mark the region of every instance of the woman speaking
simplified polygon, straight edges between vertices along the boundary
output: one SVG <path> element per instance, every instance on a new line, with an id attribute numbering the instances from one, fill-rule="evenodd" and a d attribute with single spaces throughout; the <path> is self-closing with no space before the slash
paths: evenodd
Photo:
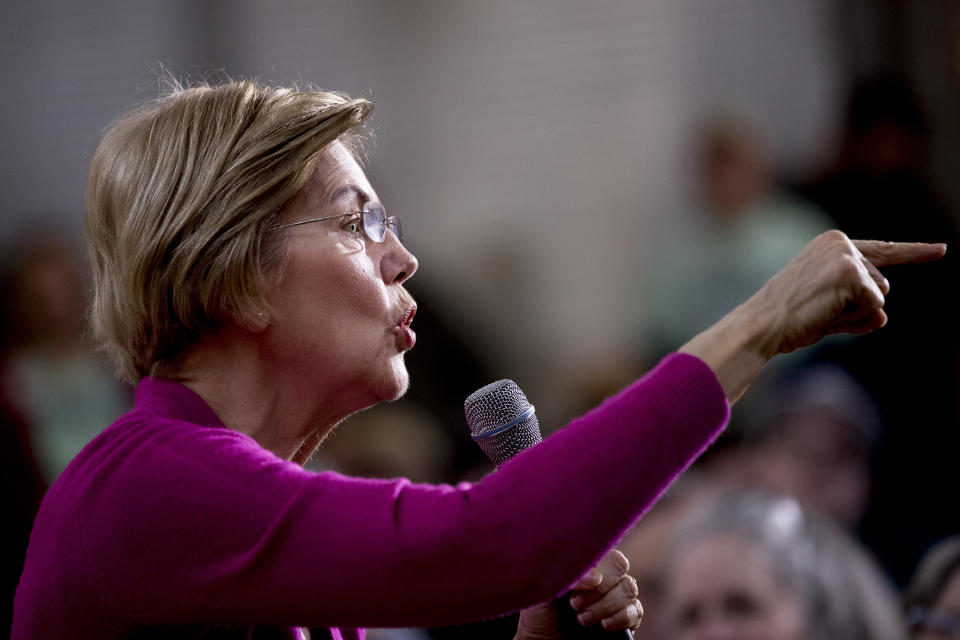
<path id="1" fill-rule="evenodd" d="M 94 282 L 92 328 L 126 380 L 137 385 L 134 407 L 83 449 L 50 489 L 37 516 L 15 602 L 13 638 L 216 638 L 305 637 L 307 627 L 329 629 L 330 638 L 362 638 L 362 627 L 452 625 L 524 609 L 517 637 L 551 637 L 551 608 L 535 606 L 572 587 L 580 622 L 612 629 L 634 627 L 641 614 L 634 583 L 612 545 L 666 487 L 721 431 L 735 402 L 770 358 L 836 332 L 865 333 L 885 324 L 883 265 L 937 259 L 945 246 L 854 241 L 835 231 L 818 237 L 754 296 L 623 391 L 475 484 L 437 486 L 308 472 L 301 467 L 332 429 L 352 412 L 402 396 L 408 383 L 403 354 L 414 346 L 415 303 L 403 286 L 418 268 L 416 258 L 403 246 L 400 219 L 387 213 L 356 159 L 354 139 L 372 104 L 337 94 L 232 83 L 175 90 L 112 124 L 94 154 L 88 182 L 86 232 Z"/>

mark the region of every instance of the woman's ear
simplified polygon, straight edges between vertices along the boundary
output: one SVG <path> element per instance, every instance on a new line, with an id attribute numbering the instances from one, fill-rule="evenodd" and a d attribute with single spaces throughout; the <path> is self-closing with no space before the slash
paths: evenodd
<path id="1" fill-rule="evenodd" d="M 242 314 L 237 321 L 238 326 L 252 333 L 261 333 L 270 325 L 270 315 L 262 309 L 252 313 Z"/>

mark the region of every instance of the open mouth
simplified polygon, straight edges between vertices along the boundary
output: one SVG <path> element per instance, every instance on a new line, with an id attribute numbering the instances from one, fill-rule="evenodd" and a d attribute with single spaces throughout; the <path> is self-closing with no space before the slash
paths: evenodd
<path id="1" fill-rule="evenodd" d="M 416 305 L 411 305 L 402 317 L 398 325 L 406 327 L 410 326 L 415 315 L 417 311 Z"/>
<path id="2" fill-rule="evenodd" d="M 410 327 L 410 325 L 417 310 L 416 305 L 411 305 L 407 310 L 397 325 L 398 329 L 403 341 L 402 346 L 404 350 L 412 349 L 416 342 L 416 335 Z"/>

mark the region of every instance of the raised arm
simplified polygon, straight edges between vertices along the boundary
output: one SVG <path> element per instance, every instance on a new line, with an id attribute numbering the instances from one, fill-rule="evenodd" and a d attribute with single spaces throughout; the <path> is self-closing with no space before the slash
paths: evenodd
<path id="1" fill-rule="evenodd" d="M 939 259 L 946 251 L 945 244 L 909 243 L 851 240 L 841 232 L 835 230 L 819 235 L 754 295 L 715 324 L 689 341 L 679 351 L 699 357 L 715 372 L 730 402 L 736 401 L 773 356 L 813 344 L 827 335 L 838 333 L 864 334 L 884 326 L 887 320 L 883 307 L 890 285 L 877 268 L 890 265 L 925 262 Z"/>

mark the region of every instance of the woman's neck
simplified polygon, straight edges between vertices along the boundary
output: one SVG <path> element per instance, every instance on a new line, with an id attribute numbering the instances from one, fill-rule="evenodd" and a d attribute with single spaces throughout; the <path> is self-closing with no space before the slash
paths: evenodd
<path id="1" fill-rule="evenodd" d="M 182 383 L 201 396 L 226 426 L 249 436 L 281 458 L 304 464 L 335 426 L 354 410 L 337 406 L 332 393 L 324 394 L 325 386 L 312 379 L 307 385 L 304 377 L 270 364 L 261 352 L 256 335 L 238 328 L 228 327 L 202 337 L 188 349 L 172 378 Z"/>

